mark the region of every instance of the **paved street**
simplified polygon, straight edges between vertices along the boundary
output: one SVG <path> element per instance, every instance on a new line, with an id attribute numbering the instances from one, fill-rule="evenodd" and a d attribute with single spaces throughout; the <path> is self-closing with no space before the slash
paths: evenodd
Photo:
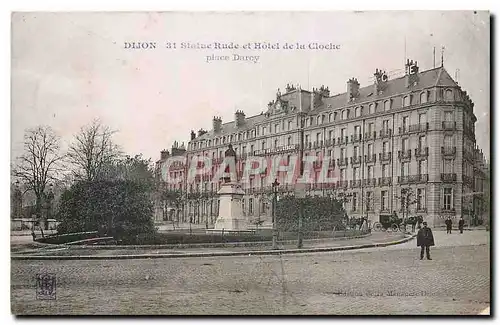
<path id="1" fill-rule="evenodd" d="M 415 241 L 396 246 L 352 251 L 276 256 L 228 257 L 137 260 L 63 261 L 12 261 L 11 278 L 11 301 L 13 313 L 18 314 L 389 314 L 476 314 L 488 306 L 490 301 L 489 231 L 473 231 L 448 235 L 443 231 L 435 231 L 436 247 L 431 250 L 433 261 L 419 260 Z M 57 275 L 57 300 L 48 301 L 36 300 L 34 275 L 44 271 Z"/>

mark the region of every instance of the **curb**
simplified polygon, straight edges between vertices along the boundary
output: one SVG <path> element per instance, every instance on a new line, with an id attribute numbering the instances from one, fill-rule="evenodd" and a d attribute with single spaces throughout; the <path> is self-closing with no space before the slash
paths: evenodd
<path id="1" fill-rule="evenodd" d="M 376 243 L 359 245 L 335 247 L 300 249 L 276 250 L 249 251 L 233 252 L 192 253 L 178 254 L 151 254 L 129 255 L 102 255 L 94 256 L 90 255 L 74 256 L 55 256 L 33 255 L 30 256 L 16 255 L 11 256 L 11 260 L 109 260 L 132 259 L 170 258 L 208 257 L 238 256 L 267 255 L 295 254 L 300 253 L 328 252 L 352 250 L 367 248 L 391 246 L 407 242 L 416 237 L 416 234 L 396 241 L 382 243 Z"/>

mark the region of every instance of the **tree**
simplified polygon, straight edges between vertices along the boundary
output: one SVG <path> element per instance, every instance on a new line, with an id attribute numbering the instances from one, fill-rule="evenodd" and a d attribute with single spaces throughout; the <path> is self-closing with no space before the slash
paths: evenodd
<path id="1" fill-rule="evenodd" d="M 61 171 L 61 163 L 64 157 L 60 152 L 60 139 L 49 126 L 40 126 L 25 131 L 24 142 L 24 153 L 17 158 L 17 162 L 13 170 L 13 176 L 17 178 L 25 185 L 27 189 L 33 191 L 35 198 L 35 214 L 38 220 L 42 220 L 42 209 L 43 201 L 46 195 L 45 191 L 47 186 L 50 181 L 55 181 Z M 47 224 L 45 221 L 45 227 L 47 230 Z"/>
<path id="2" fill-rule="evenodd" d="M 82 127 L 78 134 L 76 134 L 73 142 L 70 146 L 68 152 L 69 161 L 75 168 L 73 172 L 78 179 L 92 181 L 103 177 L 106 167 L 114 163 L 115 159 L 120 156 L 120 151 L 118 146 L 112 141 L 112 137 L 115 132 L 111 130 L 108 126 L 103 125 L 99 120 L 94 120 L 88 125 Z"/>

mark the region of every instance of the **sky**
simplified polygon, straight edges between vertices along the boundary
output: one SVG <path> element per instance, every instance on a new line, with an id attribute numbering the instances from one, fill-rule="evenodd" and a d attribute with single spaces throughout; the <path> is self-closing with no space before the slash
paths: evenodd
<path id="1" fill-rule="evenodd" d="M 249 116 L 265 111 L 268 102 L 274 99 L 278 87 L 283 91 L 287 83 L 300 84 L 304 90 L 327 85 L 333 94 L 345 92 L 347 79 L 356 77 L 362 86 L 370 85 L 376 68 L 383 69 L 395 77 L 404 73 L 405 58 L 417 60 L 421 71 L 433 68 L 433 48 L 436 47 L 436 65 L 440 64 L 443 46 L 444 67 L 468 93 L 475 104 L 477 142 L 488 160 L 490 155 L 490 29 L 488 12 L 458 11 L 388 11 L 384 12 L 187 12 L 98 13 L 16 13 L 12 14 L 11 120 L 12 159 L 22 153 L 22 142 L 25 129 L 40 125 L 50 125 L 61 137 L 63 151 L 82 126 L 97 118 L 117 132 L 114 139 L 128 155 L 142 154 L 157 161 L 162 149 L 169 149 L 174 141 L 188 143 L 191 130 L 211 129 L 213 116 L 221 116 L 224 123 L 233 120 L 235 110 L 242 110 Z M 180 49 L 181 42 L 210 44 L 215 42 L 239 44 L 240 48 L 224 50 Z M 316 43 L 338 45 L 338 50 L 284 50 L 283 43 Z M 258 50 L 241 48 L 245 43 L 280 43 L 280 49 Z M 125 42 L 156 43 L 155 49 L 125 49 Z M 259 56 L 258 61 L 232 61 L 233 54 Z M 230 60 L 207 61 L 206 57 L 212 55 L 229 56 Z M 168 49 L 166 44 L 174 41 L 177 49 Z"/>

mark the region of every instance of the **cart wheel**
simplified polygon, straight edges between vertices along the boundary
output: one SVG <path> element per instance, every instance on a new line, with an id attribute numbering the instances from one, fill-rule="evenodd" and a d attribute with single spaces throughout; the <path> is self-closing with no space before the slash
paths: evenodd
<path id="1" fill-rule="evenodd" d="M 392 231 L 394 232 L 398 232 L 400 229 L 397 224 L 393 224 L 391 227 Z"/>
<path id="2" fill-rule="evenodd" d="M 374 232 L 375 231 L 382 231 L 383 228 L 381 223 L 377 222 L 376 221 L 373 225 Z"/>

